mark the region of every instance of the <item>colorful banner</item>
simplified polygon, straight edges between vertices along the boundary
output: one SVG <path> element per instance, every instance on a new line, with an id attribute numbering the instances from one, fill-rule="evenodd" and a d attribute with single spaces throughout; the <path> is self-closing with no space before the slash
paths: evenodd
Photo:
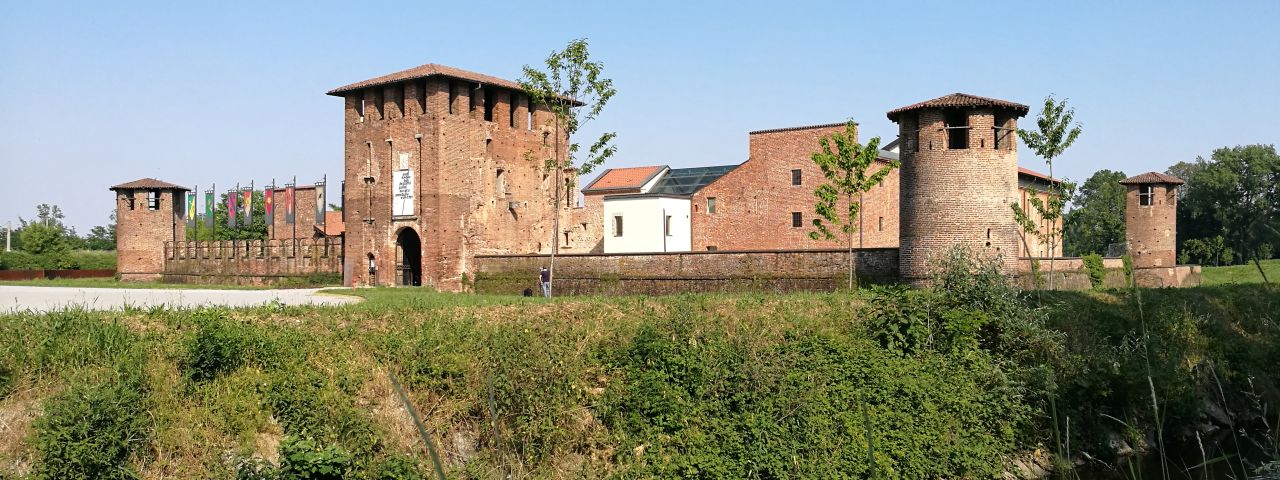
<path id="1" fill-rule="evenodd" d="M 274 234 L 274 193 L 275 189 L 273 185 L 272 187 L 264 189 L 264 219 L 266 224 Z"/>
<path id="2" fill-rule="evenodd" d="M 227 202 L 227 214 L 228 218 L 227 225 L 230 228 L 235 228 L 237 225 L 238 201 L 238 196 L 236 191 L 231 191 L 226 194 Z"/>
<path id="3" fill-rule="evenodd" d="M 194 229 L 196 226 L 197 218 L 196 220 L 197 204 L 196 206 L 197 195 L 195 191 L 190 191 L 185 194 L 186 204 L 186 213 L 187 227 Z"/>
<path id="4" fill-rule="evenodd" d="M 246 227 L 252 226 L 252 202 L 253 190 L 252 187 L 250 189 L 243 191 L 243 204 L 242 206 L 244 213 L 241 224 Z"/>
<path id="5" fill-rule="evenodd" d="M 286 224 L 295 224 L 295 212 L 294 185 L 287 185 L 285 188 L 285 218 Z"/>
<path id="6" fill-rule="evenodd" d="M 325 223 L 325 213 L 327 204 L 325 202 L 325 194 L 326 186 L 323 182 L 319 184 L 315 185 L 315 195 L 316 217 L 315 224 L 323 226 Z"/>
<path id="7" fill-rule="evenodd" d="M 214 214 L 216 202 L 214 201 L 215 194 L 213 190 L 209 190 L 205 192 L 205 217 L 204 219 L 206 228 L 213 229 L 215 216 Z"/>

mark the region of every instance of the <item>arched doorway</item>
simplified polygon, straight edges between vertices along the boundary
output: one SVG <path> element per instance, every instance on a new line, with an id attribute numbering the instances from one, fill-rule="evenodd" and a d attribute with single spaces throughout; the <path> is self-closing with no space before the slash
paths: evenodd
<path id="1" fill-rule="evenodd" d="M 404 228 L 399 231 L 396 238 L 397 254 L 397 262 L 396 266 L 397 276 L 397 284 L 405 286 L 421 286 L 422 266 L 421 255 L 422 247 L 420 237 L 412 228 Z"/>

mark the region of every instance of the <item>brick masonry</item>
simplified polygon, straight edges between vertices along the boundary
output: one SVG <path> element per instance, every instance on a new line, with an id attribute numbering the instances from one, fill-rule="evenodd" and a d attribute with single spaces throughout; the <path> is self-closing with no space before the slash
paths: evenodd
<path id="1" fill-rule="evenodd" d="M 819 148 L 819 138 L 844 131 L 845 124 L 835 124 L 755 132 L 749 134 L 749 160 L 692 195 L 692 250 L 779 250 L 813 248 L 837 248 L 847 246 L 847 240 L 813 240 L 808 235 L 812 231 L 816 198 L 813 191 L 826 180 L 810 156 Z M 854 246 L 860 248 L 885 248 L 898 246 L 898 173 L 895 169 L 880 185 L 864 195 L 858 231 L 854 236 Z M 801 170 L 801 185 L 793 185 L 792 170 Z M 793 212 L 801 213 L 801 227 L 793 227 Z M 716 198 L 715 213 L 708 212 L 708 198 Z M 887 164 L 878 162 L 874 169 L 883 168 Z"/>
<path id="2" fill-rule="evenodd" d="M 353 258 L 353 284 L 395 285 L 401 277 L 395 268 L 399 254 L 396 240 L 403 230 L 421 240 L 422 285 L 445 290 L 459 290 L 474 255 L 551 252 L 554 215 L 560 215 L 562 252 L 589 251 L 596 246 L 589 231 L 601 228 L 583 217 L 572 195 L 553 206 L 556 173 L 546 170 L 541 159 L 551 157 L 558 142 L 564 153 L 564 139 L 554 138 L 554 116 L 542 106 L 530 113 L 528 99 L 517 90 L 436 76 L 367 88 L 345 94 L 345 216 L 347 251 Z M 411 169 L 414 177 L 414 208 L 410 215 L 392 218 L 392 170 Z M 371 278 L 367 264 L 371 256 L 378 269 Z M 570 185 L 577 183 L 573 172 L 563 172 Z"/>
<path id="3" fill-rule="evenodd" d="M 927 279 L 930 259 L 953 245 L 968 244 L 983 253 L 1003 257 L 1005 272 L 1015 274 L 1020 241 L 1010 205 L 1020 200 L 1018 189 L 1016 135 L 1007 135 L 996 147 L 996 112 L 990 108 L 969 108 L 962 110 L 968 117 L 968 149 L 949 149 L 943 108 L 928 108 L 899 115 L 900 136 L 904 139 L 900 155 L 902 159 L 900 202 L 900 270 L 905 281 L 919 285 Z M 1002 119 L 1002 128 L 1016 128 L 1016 120 L 1010 115 Z"/>
<path id="4" fill-rule="evenodd" d="M 115 193 L 117 221 L 117 271 L 123 281 L 159 279 L 164 269 L 164 246 L 166 242 L 185 238 L 185 223 L 182 219 L 185 206 L 185 198 L 180 190 L 170 189 L 117 189 Z M 148 197 L 153 192 L 159 196 L 159 208 L 154 211 L 149 208 Z"/>
<path id="5" fill-rule="evenodd" d="M 343 248 L 339 238 L 320 238 L 315 239 L 252 241 L 189 241 L 163 242 L 164 265 L 161 280 L 173 283 L 263 284 L 286 283 L 320 277 L 336 279 L 341 277 Z"/>
<path id="6" fill-rule="evenodd" d="M 847 281 L 847 251 L 834 249 L 731 252 L 690 252 L 618 255 L 574 254 L 556 257 L 555 294 L 560 295 L 604 294 L 609 295 L 647 294 L 653 295 L 695 292 L 761 291 L 781 292 L 796 291 L 832 291 L 845 286 Z M 537 292 L 538 268 L 550 263 L 546 255 L 516 255 L 494 256 L 483 255 L 475 258 L 475 291 L 483 293 L 518 294 L 528 287 Z M 855 270 L 860 283 L 893 281 L 897 276 L 898 259 L 896 248 L 855 250 Z"/>
<path id="7" fill-rule="evenodd" d="M 1126 206 L 1126 233 L 1135 268 L 1169 267 L 1176 265 L 1176 185 L 1156 183 L 1127 185 Z M 1139 192 L 1141 186 L 1150 186 L 1153 191 L 1152 205 L 1140 205 Z"/>

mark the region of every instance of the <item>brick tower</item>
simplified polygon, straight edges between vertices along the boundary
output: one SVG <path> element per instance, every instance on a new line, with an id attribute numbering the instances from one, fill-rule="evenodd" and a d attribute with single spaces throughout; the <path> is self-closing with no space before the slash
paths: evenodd
<path id="1" fill-rule="evenodd" d="M 1179 178 L 1156 172 L 1148 172 L 1119 181 L 1127 187 L 1126 202 L 1126 236 L 1134 268 L 1174 267 L 1176 263 L 1176 223 L 1177 187 L 1185 182 Z"/>
<path id="2" fill-rule="evenodd" d="M 158 280 L 163 272 L 166 242 L 185 239 L 185 193 L 191 189 L 151 178 L 144 178 L 111 187 L 116 197 L 116 237 L 117 271 L 122 281 L 149 280 Z"/>
<path id="3" fill-rule="evenodd" d="M 1028 112 L 1028 106 L 1001 100 L 956 93 L 893 110 L 887 113 L 889 119 L 899 124 L 901 144 L 899 259 L 900 274 L 905 281 L 918 286 L 928 280 L 930 259 L 955 245 L 970 244 L 979 252 L 1001 257 L 1004 271 L 1011 275 L 1016 272 L 1018 232 L 1010 205 L 1018 199 L 1016 120 Z"/>
<path id="4" fill-rule="evenodd" d="M 550 253 L 554 215 L 561 215 L 561 232 L 555 232 L 563 253 L 588 249 L 597 243 L 599 220 L 579 218 L 575 194 L 562 192 L 560 203 L 553 202 L 555 186 L 577 185 L 574 172 L 552 172 L 542 164 L 554 152 L 557 141 L 564 153 L 565 140 L 553 134 L 554 115 L 542 105 L 533 105 L 516 82 L 442 65 L 429 64 L 337 88 L 327 94 L 344 98 L 345 161 L 344 196 L 345 250 L 355 285 L 420 285 L 455 291 L 463 288 L 474 255 Z"/>

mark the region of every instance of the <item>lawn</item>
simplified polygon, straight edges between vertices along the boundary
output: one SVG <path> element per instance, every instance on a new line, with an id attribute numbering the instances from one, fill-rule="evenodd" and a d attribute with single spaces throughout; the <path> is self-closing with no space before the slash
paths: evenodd
<path id="1" fill-rule="evenodd" d="M 1207 266 L 1203 267 L 1203 285 L 1212 285 L 1254 283 L 1263 283 L 1263 278 L 1254 264 L 1250 264 L 1215 267 Z M 1261 263 L 1268 279 L 1273 283 L 1280 281 L 1280 259 L 1264 260 Z"/>

